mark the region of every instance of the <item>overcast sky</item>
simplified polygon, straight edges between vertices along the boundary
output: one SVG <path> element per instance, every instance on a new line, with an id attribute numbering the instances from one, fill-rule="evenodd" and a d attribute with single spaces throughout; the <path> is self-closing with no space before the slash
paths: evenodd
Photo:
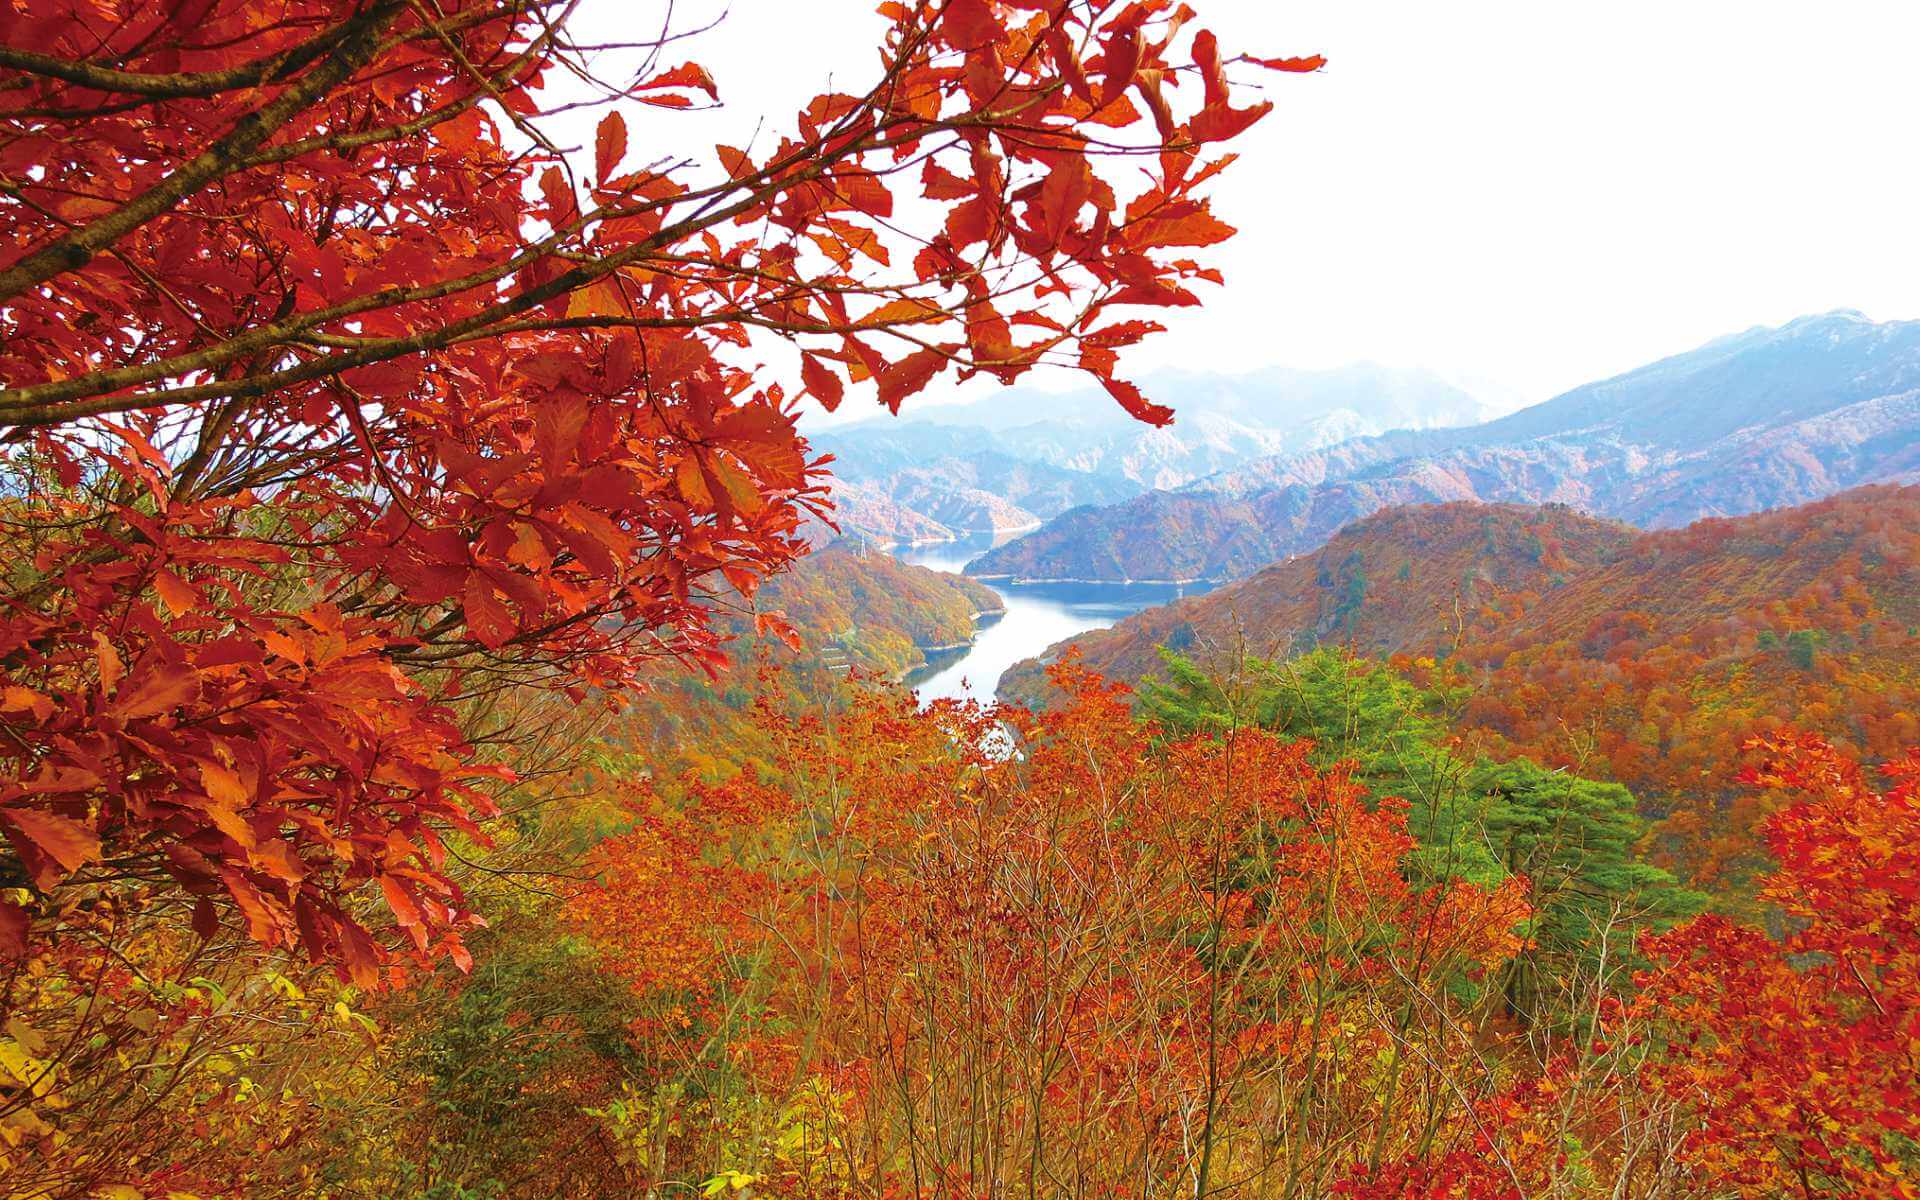
<path id="1" fill-rule="evenodd" d="M 1920 317 L 1919 3 L 1909 0 L 1289 0 L 1189 0 L 1229 52 L 1328 55 L 1329 67 L 1313 76 L 1259 76 L 1277 110 L 1236 145 L 1243 158 L 1216 188 L 1216 210 L 1243 230 L 1223 256 L 1230 278 L 1132 360 L 1141 367 L 1331 366 L 1359 360 L 1429 368 L 1531 401 L 1755 324 L 1846 306 L 1880 319 Z M 836 78 L 849 91 L 872 76 L 876 27 L 871 0 L 734 0 L 721 26 L 684 46 L 717 76 L 726 110 L 692 117 L 669 113 L 639 136 L 699 148 L 721 139 L 743 142 L 764 114 L 784 130 L 798 104 Z M 628 0 L 586 0 L 591 23 L 607 30 L 657 8 Z M 682 26 L 722 9 L 714 0 L 678 0 Z"/>

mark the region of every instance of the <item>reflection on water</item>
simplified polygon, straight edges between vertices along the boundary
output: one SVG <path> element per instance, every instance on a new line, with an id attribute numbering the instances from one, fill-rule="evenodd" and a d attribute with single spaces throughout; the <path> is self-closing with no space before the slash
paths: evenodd
<path id="1" fill-rule="evenodd" d="M 934 661 L 908 681 L 923 704 L 939 698 L 970 698 L 990 702 L 1002 674 L 1016 662 L 1038 655 L 1055 643 L 1088 630 L 1105 628 L 1142 609 L 1206 590 L 1206 585 L 1136 584 L 1013 584 L 997 582 L 987 584 L 1002 597 L 1007 609 L 1005 616 L 982 624 L 972 647 Z M 938 570 L 956 572 L 995 543 L 986 535 L 965 541 L 896 550 L 900 559 Z"/>

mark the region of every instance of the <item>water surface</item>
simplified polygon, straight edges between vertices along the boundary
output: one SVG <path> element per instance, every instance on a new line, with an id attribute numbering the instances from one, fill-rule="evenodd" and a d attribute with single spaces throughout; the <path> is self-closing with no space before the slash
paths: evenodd
<path id="1" fill-rule="evenodd" d="M 1007 610 L 1005 616 L 983 622 L 971 647 L 936 659 L 908 680 L 922 704 L 941 698 L 974 699 L 990 703 L 1002 674 L 1015 663 L 1038 655 L 1057 642 L 1089 630 L 1105 628 L 1142 609 L 1208 590 L 1206 585 L 1090 583 L 1013 584 L 997 581 L 985 584 L 1001 596 Z M 992 537 L 984 535 L 963 541 L 895 550 L 898 558 L 939 571 L 958 573 L 967 562 L 994 546 Z"/>

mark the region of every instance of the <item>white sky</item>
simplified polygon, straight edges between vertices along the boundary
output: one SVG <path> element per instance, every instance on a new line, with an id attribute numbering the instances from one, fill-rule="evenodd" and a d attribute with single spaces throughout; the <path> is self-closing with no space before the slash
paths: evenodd
<path id="1" fill-rule="evenodd" d="M 1880 319 L 1920 317 L 1919 2 L 1906 0 L 1189 0 L 1229 53 L 1326 54 L 1331 64 L 1315 76 L 1249 74 L 1276 102 L 1276 111 L 1234 146 L 1243 158 L 1217 185 L 1216 210 L 1244 231 L 1219 255 L 1229 283 L 1205 294 L 1206 308 L 1171 315 L 1171 332 L 1136 350 L 1136 371 L 1172 365 L 1228 370 L 1274 365 L 1321 367 L 1361 360 L 1430 368 L 1531 402 L 1735 330 L 1844 306 Z M 719 80 L 723 112 L 663 115 L 634 130 L 634 163 L 655 143 L 702 151 L 718 140 L 744 144 L 763 114 L 776 130 L 833 75 L 850 91 L 873 72 L 873 0 L 733 0 L 723 25 L 668 54 L 703 62 Z M 658 23 L 658 0 L 587 0 L 583 18 L 606 33 L 639 18 Z M 719 12 L 717 0 L 678 0 L 682 27 Z"/>

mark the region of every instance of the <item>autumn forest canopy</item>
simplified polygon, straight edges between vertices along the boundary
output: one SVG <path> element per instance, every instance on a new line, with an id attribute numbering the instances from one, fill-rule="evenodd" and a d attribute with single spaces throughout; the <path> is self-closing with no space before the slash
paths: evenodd
<path id="1" fill-rule="evenodd" d="M 920 702 L 902 683 L 1008 609 L 1001 590 L 888 556 L 801 417 L 855 406 L 898 417 L 940 386 L 1076 378 L 1139 429 L 1175 423 L 1182 397 L 1143 390 L 1128 352 L 1216 293 L 1236 220 L 1210 199 L 1238 138 L 1327 65 L 1310 47 L 1227 46 L 1176 0 L 888 0 L 847 27 L 876 37 L 866 76 L 761 115 L 751 142 L 663 157 L 664 131 L 728 93 L 700 62 L 701 30 L 651 6 L 611 44 L 563 0 L 0 0 L 0 1195 L 9 1200 L 610 1196 L 873 1197 L 1678 1198 L 1920 1196 L 1920 491 L 1885 486 L 1782 512 L 1647 534 L 1555 506 L 1395 508 L 1339 531 L 1301 522 L 1314 551 L 1010 672 L 1006 703 Z M 1175 532 L 1241 563 L 1246 508 Z"/>

